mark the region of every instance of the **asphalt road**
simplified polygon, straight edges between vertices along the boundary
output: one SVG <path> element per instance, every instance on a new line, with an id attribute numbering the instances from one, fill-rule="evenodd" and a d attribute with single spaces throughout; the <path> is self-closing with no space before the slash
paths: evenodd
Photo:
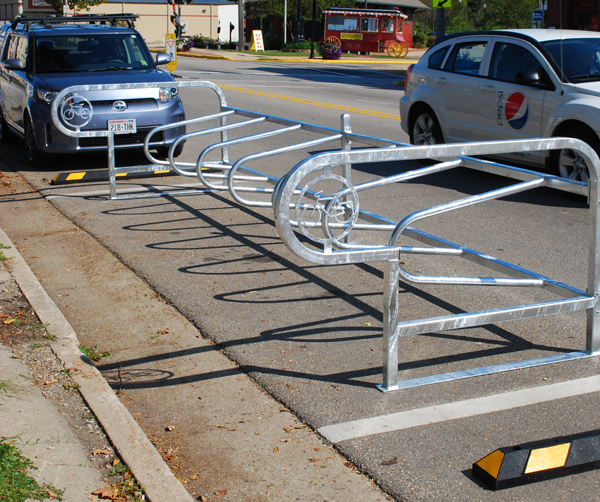
<path id="1" fill-rule="evenodd" d="M 399 501 L 596 500 L 600 475 L 595 471 L 493 493 L 470 472 L 473 463 L 497 448 L 599 430 L 597 392 L 555 400 L 551 385 L 596 375 L 600 369 L 595 358 L 387 393 L 375 389 L 381 378 L 383 282 L 382 265 L 323 267 L 302 262 L 285 248 L 274 229 L 272 210 L 242 208 L 226 194 L 106 201 L 106 185 L 49 186 L 47 182 L 56 172 L 105 167 L 101 155 L 59 159 L 46 172 L 34 172 L 26 168 L 20 146 L 7 148 L 5 157 L 62 212 L 102 243 L 196 325 L 263 388 L 315 429 L 405 412 L 389 431 L 341 440 L 334 446 Z M 229 105 L 330 127 L 339 127 L 341 113 L 350 113 L 354 132 L 406 142 L 397 117 L 401 87 L 395 85 L 399 78 L 387 68 L 340 66 L 330 69 L 278 63 L 246 63 L 180 59 L 176 73 L 185 79 L 207 79 L 222 86 Z M 545 188 L 526 195 L 518 195 L 424 221 L 418 228 L 579 287 L 586 288 L 588 213 L 586 206 Z M 585 349 L 585 315 L 578 313 L 465 330 L 426 335 L 400 340 L 400 379 Z M 415 210 L 507 184 L 495 176 L 461 170 L 385 187 L 364 202 L 368 210 L 397 221 Z M 536 290 L 434 286 L 418 287 L 403 282 L 400 295 L 401 319 L 413 319 L 541 301 L 549 295 Z M 436 274 L 482 274 L 456 260 L 406 257 L 406 267 L 411 271 Z M 182 90 L 188 118 L 217 111 L 214 96 Z M 257 162 L 253 167 L 279 177 L 310 152 L 303 151 Z M 359 182 L 407 169 L 410 165 L 390 164 L 357 168 L 352 181 Z M 155 373 L 131 385 L 136 388 L 167 389 L 178 381 L 162 374 L 158 361 Z M 259 142 L 258 147 L 282 145 L 311 136 L 304 133 Z M 471 399 L 502 395 L 498 412 L 489 404 L 476 410 Z M 510 396 L 529 388 L 537 398 L 514 408 Z M 456 403 L 466 416 L 449 420 L 440 406 Z M 182 159 L 193 160 L 203 143 L 189 140 Z M 426 420 L 412 427 L 410 411 L 425 409 Z M 117 154 L 118 162 L 140 162 L 139 157 Z M 232 149 L 232 157 L 249 153 L 246 146 Z M 134 357 L 121 365 L 133 371 L 137 363 Z M 219 378 L 199 371 L 190 378 Z M 132 181 L 121 184 L 127 189 L 139 185 Z M 173 177 L 159 182 L 178 183 Z M 374 420 L 365 424 L 376 431 Z M 177 360 L 176 350 L 167 357 Z M 385 236 L 369 237 L 385 242 Z"/>

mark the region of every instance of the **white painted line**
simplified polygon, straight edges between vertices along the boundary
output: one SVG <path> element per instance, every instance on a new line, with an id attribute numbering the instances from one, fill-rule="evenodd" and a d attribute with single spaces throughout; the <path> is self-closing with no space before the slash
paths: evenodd
<path id="1" fill-rule="evenodd" d="M 600 392 L 600 376 L 591 377 L 499 394 L 489 396 L 417 409 L 364 419 L 321 427 L 318 432 L 332 443 L 395 431 L 484 414 L 492 413 L 595 392 Z"/>

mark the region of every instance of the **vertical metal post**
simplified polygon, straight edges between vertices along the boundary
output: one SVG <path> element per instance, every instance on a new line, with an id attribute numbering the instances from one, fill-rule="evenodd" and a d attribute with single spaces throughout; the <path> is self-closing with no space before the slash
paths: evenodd
<path id="1" fill-rule="evenodd" d="M 341 122 L 342 142 L 341 149 L 345 151 L 351 150 L 352 146 L 352 142 L 346 136 L 352 132 L 350 122 L 350 114 L 344 114 L 340 118 Z M 342 175 L 351 185 L 352 179 L 352 164 L 345 164 L 341 167 L 343 171 Z M 343 239 L 344 242 L 353 242 L 353 233 L 351 230 Z M 347 194 L 343 199 L 347 202 L 351 200 L 351 195 Z M 349 218 L 350 216 L 350 212 L 347 208 L 346 213 Z"/>
<path id="2" fill-rule="evenodd" d="M 117 199 L 116 186 L 115 161 L 114 146 L 114 136 L 112 133 L 107 136 L 108 148 L 108 169 L 109 181 L 110 199 Z"/>
<path id="3" fill-rule="evenodd" d="M 221 158 L 224 163 L 229 162 L 228 152 L 228 148 L 229 147 L 225 146 L 221 148 Z M 226 129 L 221 132 L 221 142 L 226 142 L 228 139 L 228 133 Z M 221 125 L 226 126 L 228 121 L 227 120 L 227 116 L 223 116 L 221 119 Z M 220 110 L 222 112 L 226 110 L 221 105 Z"/>
<path id="4" fill-rule="evenodd" d="M 588 269 L 588 288 L 587 293 L 594 296 L 594 304 L 593 308 L 587 310 L 586 347 L 586 351 L 593 353 L 600 352 L 600 255 L 598 245 L 600 238 L 600 230 L 598 226 L 600 222 L 600 209 L 598 179 L 600 173 L 596 172 L 596 166 L 592 165 L 589 169 L 589 174 L 590 178 L 588 183 L 589 191 L 590 220 L 589 225 L 589 246 Z"/>
<path id="5" fill-rule="evenodd" d="M 383 376 L 382 384 L 377 386 L 381 390 L 385 392 L 398 389 L 398 336 L 397 328 L 399 316 L 398 301 L 399 265 L 399 255 L 398 258 L 386 262 L 384 266 L 384 296 L 383 319 L 384 324 L 383 329 L 383 362 L 382 364 Z"/>

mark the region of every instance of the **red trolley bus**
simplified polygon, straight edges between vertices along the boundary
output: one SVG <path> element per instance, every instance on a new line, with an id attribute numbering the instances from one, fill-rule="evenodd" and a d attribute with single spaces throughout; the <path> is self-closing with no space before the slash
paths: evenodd
<path id="1" fill-rule="evenodd" d="M 396 10 L 355 9 L 351 8 L 331 8 L 324 11 L 325 17 L 325 32 L 324 37 L 325 41 L 336 43 L 343 51 L 364 52 L 387 52 L 390 56 L 401 57 L 407 56 L 408 47 L 402 35 L 404 23 L 408 17 L 404 14 Z"/>

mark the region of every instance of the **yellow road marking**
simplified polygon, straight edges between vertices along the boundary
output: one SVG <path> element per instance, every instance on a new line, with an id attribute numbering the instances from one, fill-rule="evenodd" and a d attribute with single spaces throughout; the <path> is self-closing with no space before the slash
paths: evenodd
<path id="1" fill-rule="evenodd" d="M 336 105 L 299 98 L 292 97 L 269 93 L 221 84 L 215 82 L 216 85 L 223 89 L 246 93 L 271 98 L 284 100 L 308 105 L 329 108 L 349 112 L 367 115 L 399 121 L 400 117 L 399 114 L 393 114 L 376 112 L 362 109 Z"/>

